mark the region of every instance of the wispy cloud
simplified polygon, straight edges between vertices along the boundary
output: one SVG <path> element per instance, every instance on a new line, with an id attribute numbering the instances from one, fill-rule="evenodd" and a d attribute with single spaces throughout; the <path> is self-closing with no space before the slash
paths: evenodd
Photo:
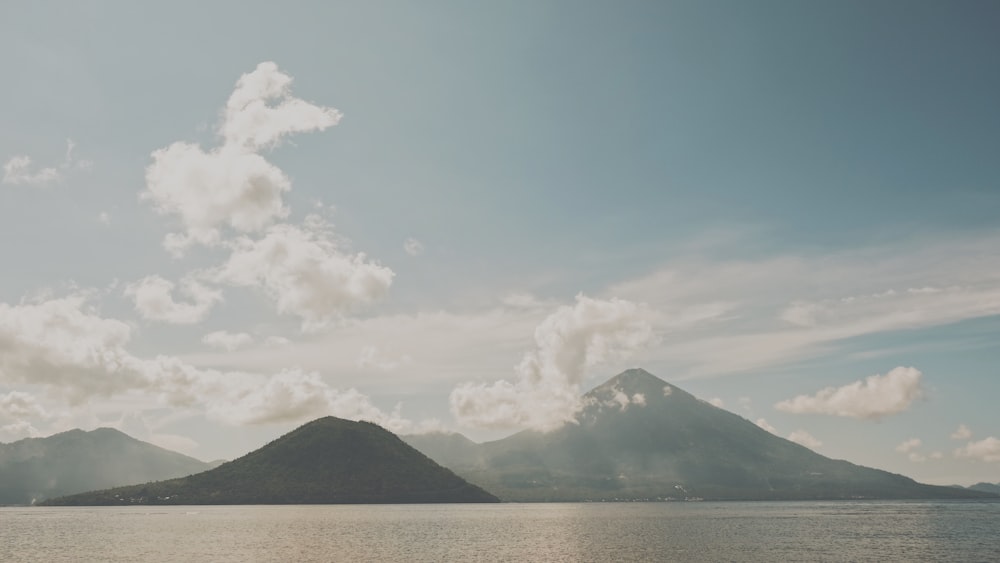
<path id="1" fill-rule="evenodd" d="M 805 430 L 797 430 L 789 433 L 788 440 L 791 441 L 811 449 L 817 449 L 823 445 L 822 441 L 813 436 Z"/>
<path id="2" fill-rule="evenodd" d="M 958 428 L 950 435 L 950 438 L 954 440 L 966 440 L 972 437 L 972 432 L 969 427 L 964 424 L 960 424 Z"/>
<path id="3" fill-rule="evenodd" d="M 973 318 L 1000 314 L 1000 258 L 992 249 L 1000 245 L 1000 233 L 992 232 L 941 240 L 913 242 L 827 254 L 770 256 L 756 260 L 710 260 L 683 257 L 673 260 L 670 266 L 646 276 L 612 285 L 607 294 L 647 303 L 659 313 L 655 328 L 664 334 L 663 344 L 649 355 L 650 360 L 671 368 L 683 378 L 749 372 L 828 354 L 850 338 L 899 330 L 938 326 Z"/>
<path id="4" fill-rule="evenodd" d="M 76 158 L 73 153 L 77 144 L 71 139 L 66 139 L 67 147 L 64 161 L 57 166 L 41 167 L 35 166 L 33 159 L 27 155 L 17 155 L 10 157 L 3 166 L 4 174 L 0 183 L 15 185 L 23 185 L 42 186 L 62 179 L 64 172 L 73 169 L 89 169 L 93 165 L 90 160 Z"/>
<path id="5" fill-rule="evenodd" d="M 204 335 L 201 339 L 202 343 L 214 348 L 229 351 L 234 351 L 247 346 L 251 344 L 254 340 L 253 336 L 245 332 L 232 333 L 224 330 L 210 332 Z"/>
<path id="6" fill-rule="evenodd" d="M 405 252 L 411 256 L 415 257 L 421 255 L 425 250 L 424 246 L 420 241 L 412 237 L 408 238 L 404 241 L 404 248 Z"/>

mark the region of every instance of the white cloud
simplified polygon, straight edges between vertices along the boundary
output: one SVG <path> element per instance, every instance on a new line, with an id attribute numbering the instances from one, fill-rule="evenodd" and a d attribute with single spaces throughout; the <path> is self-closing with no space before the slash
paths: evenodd
<path id="1" fill-rule="evenodd" d="M 904 411 L 916 400 L 923 396 L 922 375 L 920 371 L 911 367 L 897 367 L 883 376 L 877 374 L 838 388 L 828 387 L 811 396 L 803 395 L 776 404 L 775 408 L 782 411 L 799 414 L 810 413 L 832 415 L 865 419 L 877 419 Z"/>
<path id="2" fill-rule="evenodd" d="M 92 165 L 92 161 L 75 158 L 72 154 L 77 144 L 71 139 L 66 139 L 67 147 L 64 162 L 57 167 L 44 167 L 36 170 L 32 158 L 26 155 L 17 155 L 10 158 L 3 166 L 4 174 L 0 183 L 16 185 L 22 184 L 39 186 L 59 180 L 63 177 L 62 171 L 68 170 L 72 168 L 83 169 L 89 169 Z"/>
<path id="3" fill-rule="evenodd" d="M 242 425 L 299 422 L 318 417 L 330 415 L 352 420 L 364 420 L 376 423 L 396 433 L 420 433 L 444 429 L 439 422 L 432 420 L 416 422 L 401 416 L 399 407 L 388 413 L 375 406 L 367 396 L 352 388 L 343 391 L 330 387 L 317 373 L 298 370 L 286 370 L 265 379 L 245 377 L 234 384 L 228 383 L 218 389 L 222 394 L 221 399 L 215 399 L 208 403 L 208 415 L 225 423 Z"/>
<path id="4" fill-rule="evenodd" d="M 788 440 L 796 443 L 811 449 L 815 449 L 822 446 L 822 442 L 804 430 L 796 430 L 788 435 Z"/>
<path id="5" fill-rule="evenodd" d="M 777 435 L 778 433 L 777 429 L 770 424 L 769 424 L 767 420 L 763 418 L 758 418 L 755 423 L 759 427 L 773 434 Z"/>
<path id="6" fill-rule="evenodd" d="M 242 233 L 258 232 L 289 213 L 282 200 L 282 194 L 292 188 L 287 175 L 257 153 L 279 143 L 283 137 L 293 133 L 325 129 L 339 122 L 340 114 L 336 109 L 317 106 L 290 96 L 291 78 L 280 72 L 274 63 L 266 62 L 241 77 L 227 103 L 219 130 L 224 144 L 207 152 L 197 144 L 178 142 L 152 153 L 153 162 L 146 170 L 146 188 L 141 197 L 151 201 L 158 212 L 178 216 L 184 231 L 170 234 L 164 241 L 165 247 L 176 256 L 182 255 L 187 247 L 194 243 L 209 245 L 217 244 L 222 238 L 219 228 L 228 227 Z"/>
<path id="7" fill-rule="evenodd" d="M 372 302 L 382 297 L 391 285 L 394 274 L 390 269 L 368 260 L 364 253 L 352 254 L 340 250 L 329 226 L 317 216 L 310 216 L 303 227 L 284 224 L 272 226 L 261 240 L 253 240 L 243 237 L 234 243 L 232 253 L 226 263 L 214 271 L 211 276 L 216 282 L 240 286 L 261 288 L 275 303 L 279 313 L 296 315 L 303 320 L 303 328 L 307 330 L 321 327 L 337 316 L 357 306 Z"/>
<path id="8" fill-rule="evenodd" d="M 182 256 L 187 247 L 194 243 L 205 245 L 217 244 L 221 238 L 220 227 L 227 226 L 239 232 L 259 231 L 289 213 L 282 200 L 282 194 L 291 189 L 291 183 L 282 171 L 258 154 L 228 147 L 205 152 L 196 144 L 176 142 L 165 148 L 152 152 L 153 162 L 146 171 L 146 188 L 141 197 L 152 202 L 159 213 L 178 215 L 185 232 L 171 234 L 164 242 L 164 246 L 175 256 Z"/>
<path id="9" fill-rule="evenodd" d="M 133 367 L 131 357 L 124 348 L 131 335 L 129 324 L 117 320 L 101 318 L 89 304 L 85 295 L 77 294 L 66 297 L 14 305 L 0 303 L 0 382 L 16 385 L 23 384 L 45 385 L 68 396 L 71 401 L 77 403 L 96 395 L 107 395 L 142 384 L 143 377 Z"/>
<path id="10" fill-rule="evenodd" d="M 718 397 L 714 397 L 708 400 L 709 404 L 710 404 L 718 408 L 723 409 L 725 408 L 725 404 L 723 400 Z"/>
<path id="11" fill-rule="evenodd" d="M 645 406 L 647 402 L 644 394 L 640 393 L 635 393 L 630 396 L 620 387 L 614 386 L 610 388 L 603 388 L 597 391 L 599 395 L 590 397 L 585 404 L 596 405 L 601 408 L 606 407 L 614 408 L 624 412 L 632 405 L 639 407 Z"/>
<path id="12" fill-rule="evenodd" d="M 210 418 L 232 424 L 266 424 L 297 421 L 328 414 L 346 418 L 371 420 L 394 431 L 418 432 L 443 428 L 439 422 L 432 420 L 417 422 L 401 417 L 399 407 L 388 413 L 377 408 L 368 397 L 353 389 L 341 391 L 331 387 L 315 372 L 284 370 L 272 375 L 198 368 L 175 357 L 163 356 L 140 358 L 126 350 L 131 334 L 129 325 L 114 319 L 103 318 L 88 304 L 86 295 L 71 296 L 17 305 L 0 304 L 0 384 L 37 386 L 48 394 L 50 399 L 63 399 L 71 406 L 84 405 L 97 398 L 126 397 L 151 401 L 154 405 L 202 409 Z M 31 425 L 17 418 L 46 416 L 35 398 L 19 390 L 0 395 L 0 412 L 7 412 L 16 423 L 4 425 L 1 435 L 33 433 Z"/>
<path id="13" fill-rule="evenodd" d="M 450 395 L 451 411 L 460 424 L 476 427 L 505 428 L 524 426 L 541 430 L 551 430 L 573 420 L 581 408 L 580 385 L 587 368 L 611 359 L 628 355 L 648 343 L 653 335 L 645 307 L 620 299 L 603 300 L 587 298 L 581 294 L 577 296 L 575 305 L 561 307 L 538 325 L 534 332 L 535 349 L 525 354 L 516 368 L 516 382 L 501 380 L 489 385 L 466 383 L 455 388 Z"/>
<path id="14" fill-rule="evenodd" d="M 831 254 L 807 256 L 786 255 L 755 260 L 709 261 L 695 255 L 673 259 L 669 268 L 612 286 L 608 293 L 627 299 L 645 302 L 661 313 L 656 320 L 657 332 L 665 335 L 664 344 L 647 355 L 650 361 L 684 378 L 750 372 L 835 352 L 856 337 L 899 330 L 936 326 L 1000 313 L 1000 258 L 994 250 L 1000 243 L 1000 232 L 976 233 L 969 237 L 908 242 L 891 246 L 850 250 Z"/>
<path id="15" fill-rule="evenodd" d="M 903 442 L 897 446 L 896 446 L 895 450 L 900 453 L 909 453 L 918 448 L 922 445 L 922 441 L 916 438 L 912 438 Z"/>
<path id="16" fill-rule="evenodd" d="M 413 361 L 407 354 L 397 359 L 389 358 L 375 346 L 369 345 L 361 348 L 356 361 L 356 365 L 360 368 L 367 369 L 372 369 L 385 372 L 393 371 L 401 365 Z"/>
<path id="17" fill-rule="evenodd" d="M 30 423 L 26 421 L 18 421 L 10 424 L 0 425 L 0 443 L 7 443 L 16 441 L 25 438 L 38 437 L 43 434 Z"/>
<path id="18" fill-rule="evenodd" d="M 3 166 L 4 174 L 2 183 L 17 185 L 21 184 L 34 185 L 41 185 L 55 181 L 60 178 L 60 174 L 57 169 L 51 167 L 34 170 L 31 157 L 24 155 L 18 155 L 10 158 Z"/>
<path id="19" fill-rule="evenodd" d="M 404 242 L 404 251 L 411 256 L 417 256 L 422 255 L 425 249 L 423 244 L 419 240 L 412 238 L 407 238 Z"/>
<path id="20" fill-rule="evenodd" d="M 124 294 L 132 299 L 136 309 L 144 319 L 177 324 L 193 324 L 202 321 L 214 305 L 222 299 L 222 292 L 212 289 L 192 279 L 181 281 L 181 293 L 190 298 L 189 302 L 174 301 L 173 294 L 176 284 L 159 276 L 151 275 L 129 285 L 124 289 Z"/>
<path id="21" fill-rule="evenodd" d="M 273 335 L 266 338 L 264 342 L 265 346 L 270 347 L 280 347 L 288 345 L 291 341 L 287 338 L 280 336 Z"/>
<path id="22" fill-rule="evenodd" d="M 233 351 L 250 345 L 254 340 L 252 335 L 244 332 L 232 333 L 222 330 L 208 333 L 203 336 L 201 340 L 202 343 L 214 348 L 227 351 Z"/>
<path id="23" fill-rule="evenodd" d="M 5 394 L 0 394 L 0 422 L 4 422 L 17 421 L 21 419 L 39 417 L 45 417 L 47 413 L 34 396 L 28 393 L 20 391 L 12 391 Z"/>
<path id="24" fill-rule="evenodd" d="M 964 424 L 960 424 L 956 431 L 951 434 L 950 438 L 954 440 L 966 440 L 972 437 L 972 431 Z"/>
<path id="25" fill-rule="evenodd" d="M 968 458 L 988 462 L 1000 462 L 1000 439 L 991 436 L 981 440 L 969 442 L 965 446 L 954 451 L 955 456 L 961 458 Z"/>
<path id="26" fill-rule="evenodd" d="M 291 77 L 281 72 L 274 62 L 261 62 L 254 71 L 241 76 L 225 107 L 224 119 L 220 129 L 226 145 L 253 151 L 269 148 L 278 144 L 282 138 L 293 133 L 323 130 L 338 123 L 343 114 L 333 108 L 317 106 L 291 96 Z"/>

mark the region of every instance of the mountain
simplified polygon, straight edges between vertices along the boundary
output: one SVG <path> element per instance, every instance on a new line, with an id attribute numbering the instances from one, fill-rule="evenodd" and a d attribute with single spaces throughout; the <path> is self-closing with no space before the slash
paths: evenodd
<path id="1" fill-rule="evenodd" d="M 584 395 L 586 405 L 577 422 L 548 433 L 524 431 L 498 441 L 476 444 L 456 435 L 408 436 L 408 442 L 470 481 L 484 487 L 508 501 L 570 501 L 626 499 L 738 499 L 745 500 L 884 498 L 965 498 L 989 494 L 921 484 L 903 476 L 827 458 L 804 447 L 774 435 L 743 418 L 711 405 L 639 368 L 624 372 Z"/>
<path id="2" fill-rule="evenodd" d="M 496 497 L 462 479 L 406 444 L 393 434 L 374 424 L 325 417 L 306 424 L 257 450 L 209 471 L 177 479 L 68 496 L 47 501 L 48 505 L 189 504 L 277 504 L 498 502 Z"/>
<path id="3" fill-rule="evenodd" d="M 0 444 L 0 504 L 30 504 L 48 498 L 102 488 L 177 477 L 206 470 L 210 465 L 196 459 L 137 440 L 115 429 L 101 428 L 92 431 L 72 430 L 44 438 L 30 438 L 7 444 Z"/>
<path id="4" fill-rule="evenodd" d="M 981 482 L 968 487 L 968 489 L 973 490 L 996 494 L 1000 494 L 1000 483 L 992 484 L 994 483 Z"/>

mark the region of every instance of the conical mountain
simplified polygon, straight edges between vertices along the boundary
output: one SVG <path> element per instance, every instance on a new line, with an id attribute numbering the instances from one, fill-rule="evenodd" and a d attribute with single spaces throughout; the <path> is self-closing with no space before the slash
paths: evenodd
<path id="1" fill-rule="evenodd" d="M 374 503 L 497 502 L 496 497 L 465 481 L 406 444 L 393 434 L 375 424 L 325 417 L 306 424 L 259 449 L 209 471 L 183 478 L 53 499 L 46 504 L 59 505 L 172 504 L 293 504 Z"/>
<path id="2" fill-rule="evenodd" d="M 711 405 L 639 368 L 622 373 L 584 395 L 586 405 L 575 423 L 548 433 L 525 431 L 497 441 L 461 449 L 461 457 L 446 460 L 438 443 L 427 448 L 444 463 L 466 478 L 498 494 L 502 499 L 519 501 L 696 498 L 719 499 L 961 498 L 976 495 L 969 491 L 920 484 L 906 477 L 831 459 L 765 431 L 744 418 Z"/>
<path id="3" fill-rule="evenodd" d="M 153 480 L 174 478 L 203 471 L 212 467 L 207 463 L 133 438 L 113 428 L 99 428 L 93 431 L 73 430 L 42 438 L 29 438 L 6 444 L 0 444 L 0 504 L 32 504 L 52 497 L 102 488 L 140 483 Z"/>

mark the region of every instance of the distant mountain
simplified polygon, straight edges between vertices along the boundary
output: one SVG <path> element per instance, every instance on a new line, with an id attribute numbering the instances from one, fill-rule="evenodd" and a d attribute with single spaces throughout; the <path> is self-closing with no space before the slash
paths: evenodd
<path id="1" fill-rule="evenodd" d="M 30 504 L 48 498 L 102 488 L 139 483 L 182 476 L 206 470 L 210 465 L 196 459 L 137 440 L 115 429 L 100 428 L 92 431 L 72 430 L 44 438 L 30 438 L 7 444 L 0 444 L 0 504 Z"/>
<path id="2" fill-rule="evenodd" d="M 259 449 L 209 471 L 183 478 L 69 496 L 47 501 L 52 505 L 186 504 L 315 504 L 338 503 L 431 503 L 498 502 L 496 497 L 462 479 L 406 444 L 393 434 L 374 424 L 325 417 L 306 424 Z"/>
<path id="3" fill-rule="evenodd" d="M 981 482 L 968 487 L 968 489 L 978 491 L 997 494 L 1000 494 L 1000 483 L 995 484 L 991 483 Z"/>
<path id="4" fill-rule="evenodd" d="M 548 433 L 525 431 L 497 441 L 476 444 L 459 435 L 406 436 L 405 440 L 457 473 L 508 501 L 569 501 L 627 499 L 743 499 L 962 498 L 986 495 L 980 492 L 920 484 L 907 477 L 831 459 L 765 431 L 742 417 L 711 405 L 639 368 L 621 373 L 585 395 L 586 405 L 577 422 Z"/>

